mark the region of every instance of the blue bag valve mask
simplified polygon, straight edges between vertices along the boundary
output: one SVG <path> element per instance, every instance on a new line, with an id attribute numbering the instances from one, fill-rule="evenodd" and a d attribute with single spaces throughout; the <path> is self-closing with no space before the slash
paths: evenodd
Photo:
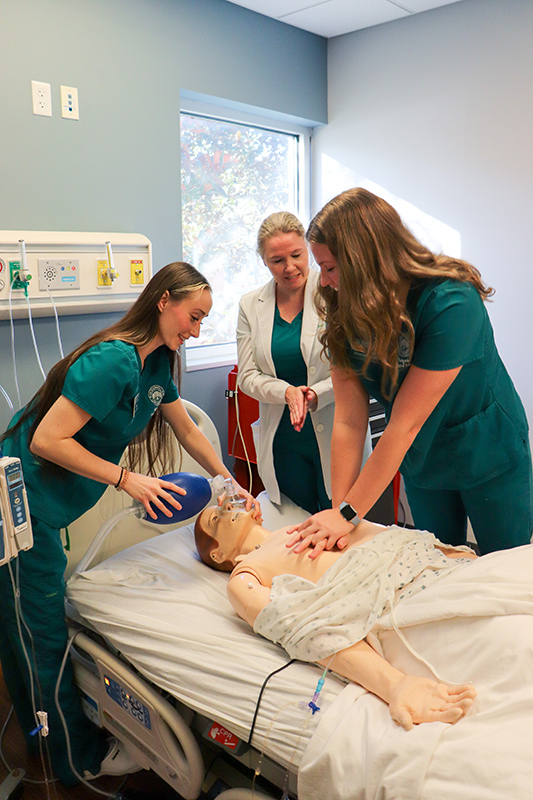
<path id="1" fill-rule="evenodd" d="M 179 502 L 182 508 L 178 510 L 161 499 L 167 509 L 171 512 L 172 516 L 168 517 L 158 508 L 151 506 L 156 515 L 156 519 L 150 516 L 144 511 L 144 519 L 155 524 L 169 525 L 184 521 L 193 517 L 205 508 L 211 500 L 213 495 L 218 496 L 225 488 L 226 482 L 222 476 L 218 475 L 210 479 L 190 472 L 179 472 L 161 476 L 161 479 L 172 483 L 186 490 L 187 494 L 183 495 L 168 490 L 171 495 Z"/>

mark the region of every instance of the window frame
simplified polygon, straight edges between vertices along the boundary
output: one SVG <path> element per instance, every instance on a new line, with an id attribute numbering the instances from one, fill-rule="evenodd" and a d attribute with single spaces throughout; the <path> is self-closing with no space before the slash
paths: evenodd
<path id="1" fill-rule="evenodd" d="M 189 114 L 219 121 L 245 125 L 297 136 L 298 142 L 297 201 L 298 206 L 296 213 L 305 227 L 310 220 L 311 198 L 311 156 L 312 128 L 303 126 L 275 114 L 271 116 L 229 108 L 182 96 L 180 103 L 180 138 L 181 136 L 181 114 Z M 237 364 L 237 346 L 235 341 L 191 347 L 185 345 L 184 362 L 186 372 L 232 365 Z M 183 254 L 183 236 L 180 243 Z M 180 172 L 181 170 L 181 147 L 180 149 Z M 180 215 L 181 211 L 181 190 L 180 192 Z M 183 216 L 181 216 L 181 229 L 183 225 Z"/>

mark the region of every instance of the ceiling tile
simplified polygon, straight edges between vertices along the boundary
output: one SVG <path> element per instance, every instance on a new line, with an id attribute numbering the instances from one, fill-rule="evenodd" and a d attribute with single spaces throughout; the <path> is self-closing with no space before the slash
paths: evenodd
<path id="1" fill-rule="evenodd" d="M 300 11 L 283 15 L 280 19 L 285 22 L 329 38 L 348 32 L 357 30 L 409 16 L 409 12 L 385 0 L 329 0 Z"/>
<path id="2" fill-rule="evenodd" d="M 429 10 L 461 1 L 462 0 L 400 0 L 402 7 L 407 9 L 413 13 L 417 13 Z"/>
<path id="3" fill-rule="evenodd" d="M 319 0 L 229 0 L 233 3 L 270 17 L 277 19 L 288 13 L 305 10 L 311 6 L 318 4 Z"/>

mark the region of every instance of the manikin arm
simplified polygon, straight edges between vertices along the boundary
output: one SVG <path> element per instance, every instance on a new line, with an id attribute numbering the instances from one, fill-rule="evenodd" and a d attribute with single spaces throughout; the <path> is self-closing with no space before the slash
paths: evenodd
<path id="1" fill-rule="evenodd" d="M 470 709 L 476 696 L 476 691 L 472 685 L 450 686 L 426 678 L 406 675 L 395 668 L 374 650 L 364 639 L 332 657 L 318 662 L 323 666 L 331 669 L 338 674 L 360 685 L 386 702 L 393 720 L 409 731 L 415 724 L 437 721 L 454 724 Z"/>
<path id="2" fill-rule="evenodd" d="M 435 721 L 455 723 L 470 709 L 476 695 L 475 689 L 469 685 L 449 687 L 426 678 L 407 676 L 391 665 L 363 640 L 340 652 L 319 662 L 322 666 L 330 668 L 338 674 L 360 685 L 386 702 L 392 718 L 407 730 L 420 723 Z M 228 582 L 228 597 L 235 611 L 252 626 L 259 613 L 270 601 L 270 587 L 262 586 L 252 573 L 241 572 Z"/>

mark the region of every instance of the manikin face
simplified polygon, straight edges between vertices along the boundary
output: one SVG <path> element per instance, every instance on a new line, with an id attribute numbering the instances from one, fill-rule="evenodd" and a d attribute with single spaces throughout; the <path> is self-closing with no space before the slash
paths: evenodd
<path id="1" fill-rule="evenodd" d="M 337 262 L 335 258 L 332 254 L 327 245 L 313 243 L 310 245 L 315 259 L 321 270 L 321 285 L 325 287 L 329 286 L 337 292 L 339 285 L 339 279 Z"/>
<path id="2" fill-rule="evenodd" d="M 162 343 L 172 350 L 176 350 L 191 336 L 199 338 L 201 322 L 208 315 L 212 305 L 212 299 L 210 290 L 205 288 L 199 292 L 178 301 L 172 300 L 167 291 L 162 297 L 158 305 L 160 313 L 159 320 L 159 337 Z"/>
<path id="3" fill-rule="evenodd" d="M 309 271 L 309 254 L 305 240 L 293 231 L 292 233 L 280 233 L 266 240 L 264 247 L 263 261 L 269 269 L 275 281 L 280 287 L 289 291 L 296 291 L 305 285 Z"/>
<path id="4" fill-rule="evenodd" d="M 252 517 L 252 511 L 233 510 L 212 506 L 205 509 L 199 516 L 199 523 L 205 532 L 218 541 L 218 547 L 212 551 L 211 558 L 219 564 L 227 560 L 235 562 L 235 558 L 240 554 L 243 543 L 252 527 L 257 524 Z"/>

